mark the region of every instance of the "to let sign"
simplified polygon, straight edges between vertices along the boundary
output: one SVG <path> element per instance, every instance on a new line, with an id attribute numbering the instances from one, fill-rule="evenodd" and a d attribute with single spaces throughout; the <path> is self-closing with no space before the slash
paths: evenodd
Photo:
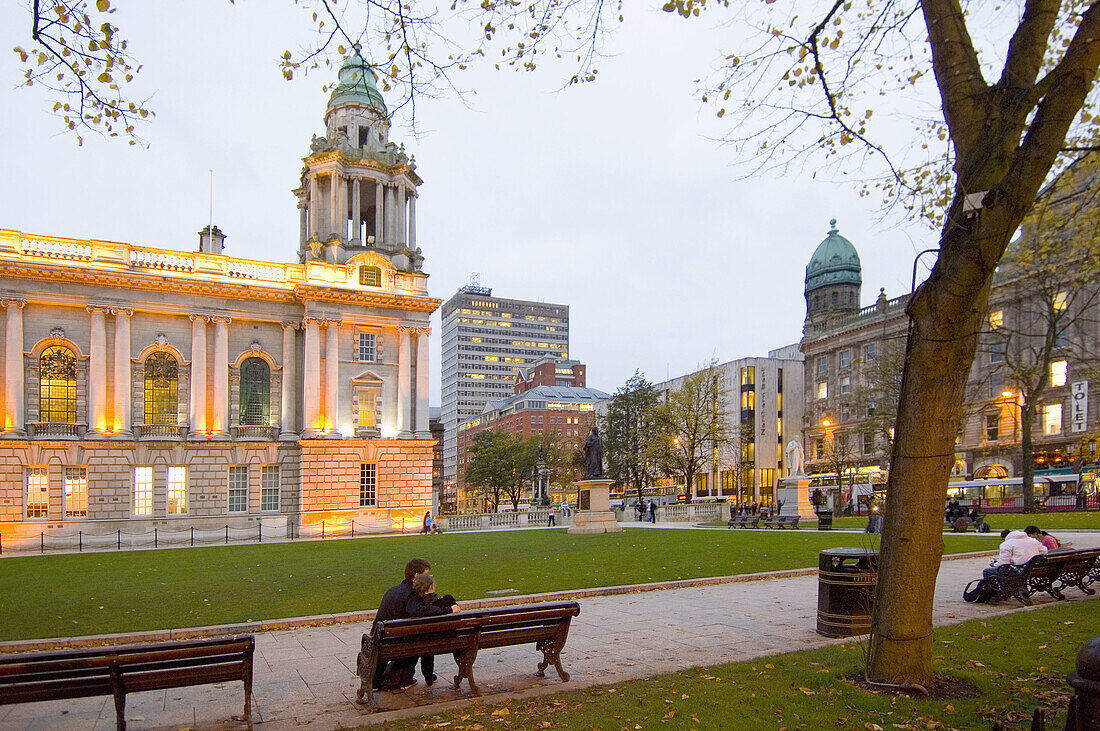
<path id="1" fill-rule="evenodd" d="M 1088 381 L 1081 381 L 1072 383 L 1071 390 L 1072 397 L 1071 414 L 1071 432 L 1083 432 L 1087 430 L 1088 414 Z"/>

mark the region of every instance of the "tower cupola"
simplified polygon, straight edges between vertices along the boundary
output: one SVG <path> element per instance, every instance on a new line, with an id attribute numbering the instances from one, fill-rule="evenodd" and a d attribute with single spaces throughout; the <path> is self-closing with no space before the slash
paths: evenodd
<path id="1" fill-rule="evenodd" d="M 390 124 L 387 107 L 377 87 L 377 76 L 356 43 L 351 54 L 342 64 L 325 110 L 326 137 L 313 137 L 296 191 L 300 213 L 299 260 L 319 259 L 342 264 L 380 255 L 386 257 L 398 271 L 420 272 L 424 258 L 416 244 L 416 204 L 418 187 L 423 181 L 416 172 L 416 163 L 401 147 L 388 139 Z"/>
<path id="2" fill-rule="evenodd" d="M 821 315 L 839 314 L 844 315 L 859 312 L 862 277 L 860 260 L 854 245 L 840 234 L 836 226 L 836 219 L 831 219 L 828 234 L 815 250 L 806 268 L 805 285 L 805 296 L 807 308 L 807 320 Z"/>

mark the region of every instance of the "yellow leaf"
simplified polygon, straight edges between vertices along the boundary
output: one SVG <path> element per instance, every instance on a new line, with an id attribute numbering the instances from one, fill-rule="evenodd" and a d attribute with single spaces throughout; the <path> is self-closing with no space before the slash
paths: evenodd
<path id="1" fill-rule="evenodd" d="M 97 0 L 96 5 L 97 9 L 101 12 L 106 12 L 109 8 L 110 5 L 109 0 Z"/>
<path id="2" fill-rule="evenodd" d="M 866 722 L 863 727 L 869 731 L 883 731 L 882 727 L 876 724 L 870 722 Z"/>
<path id="3" fill-rule="evenodd" d="M 509 715 L 510 711 L 507 707 L 491 712 L 491 715 L 501 717 Z"/>
<path id="4" fill-rule="evenodd" d="M 767 669 L 774 669 L 774 668 L 773 664 L 769 663 L 764 666 Z"/>

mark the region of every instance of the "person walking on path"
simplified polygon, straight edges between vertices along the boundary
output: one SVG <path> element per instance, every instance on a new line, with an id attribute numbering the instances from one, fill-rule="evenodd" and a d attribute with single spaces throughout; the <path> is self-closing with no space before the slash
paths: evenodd
<path id="1" fill-rule="evenodd" d="M 654 502 L 651 498 L 648 505 L 648 514 L 649 522 L 655 524 L 656 511 L 656 507 Z"/>
<path id="2" fill-rule="evenodd" d="M 556 524 L 555 519 L 555 512 L 553 506 L 551 505 L 548 511 L 548 527 L 555 527 Z"/>
<path id="3" fill-rule="evenodd" d="M 414 591 L 413 582 L 416 577 L 429 571 L 431 565 L 426 559 L 413 558 L 406 564 L 403 581 L 385 592 L 374 618 L 374 623 L 408 617 L 406 606 Z M 416 681 L 413 677 L 416 657 L 378 663 L 373 679 L 374 690 L 402 690 L 415 685 Z M 426 677 L 430 677 L 431 666 L 434 662 L 434 655 L 428 661 L 429 672 Z"/>

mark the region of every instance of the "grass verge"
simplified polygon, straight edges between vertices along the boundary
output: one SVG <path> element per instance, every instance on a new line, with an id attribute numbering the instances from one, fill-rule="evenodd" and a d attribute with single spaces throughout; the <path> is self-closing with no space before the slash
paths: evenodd
<path id="1" fill-rule="evenodd" d="M 972 729 L 986 731 L 999 719 L 1010 729 L 1026 729 L 1034 706 L 1048 708 L 1047 728 L 1062 728 L 1070 691 L 1064 676 L 1073 669 L 1079 647 L 1096 633 L 1097 601 L 1053 605 L 1043 609 L 972 621 L 936 631 L 936 670 L 979 687 L 982 696 L 967 700 L 933 701 L 883 695 L 858 688 L 845 678 L 862 671 L 863 645 L 852 643 L 658 676 L 652 678 L 488 705 L 479 703 L 445 713 L 386 724 L 391 729 L 446 728 L 450 731 L 493 729 L 655 729 L 662 728 L 719 729 L 843 728 L 848 729 Z"/>
<path id="2" fill-rule="evenodd" d="M 0 640 L 59 637 L 209 625 L 375 609 L 385 589 L 400 580 L 405 562 L 417 555 L 431 560 L 440 591 L 471 600 L 502 590 L 520 594 L 749 573 L 816 566 L 820 549 L 844 546 L 877 547 L 878 536 L 793 531 L 789 532 L 629 529 L 612 535 L 567 535 L 565 530 L 535 530 L 374 538 L 103 553 L 13 557 L 0 559 Z M 972 537 L 948 539 L 948 552 L 965 552 L 990 547 Z"/>

